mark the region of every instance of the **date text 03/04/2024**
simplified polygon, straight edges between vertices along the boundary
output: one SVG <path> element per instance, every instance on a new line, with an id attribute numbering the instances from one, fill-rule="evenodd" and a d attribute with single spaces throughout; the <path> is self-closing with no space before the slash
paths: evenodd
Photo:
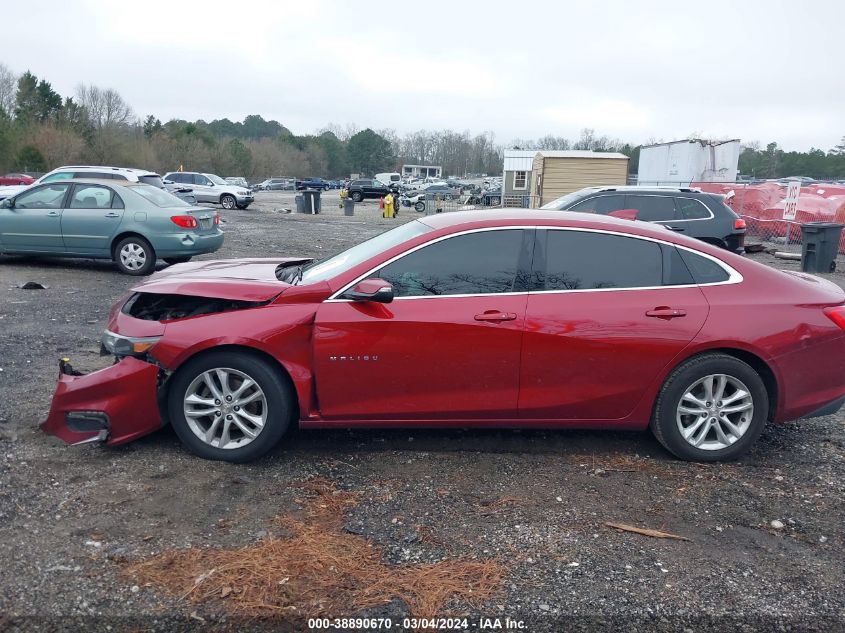
<path id="1" fill-rule="evenodd" d="M 481 617 L 476 621 L 472 621 L 467 618 L 404 618 L 400 621 L 394 621 L 390 618 L 309 618 L 308 623 L 308 629 L 340 630 L 345 629 L 378 629 L 389 630 L 394 628 L 406 630 L 431 629 L 440 630 L 525 630 L 526 626 L 523 620 L 512 619 L 508 617 L 502 618 Z"/>

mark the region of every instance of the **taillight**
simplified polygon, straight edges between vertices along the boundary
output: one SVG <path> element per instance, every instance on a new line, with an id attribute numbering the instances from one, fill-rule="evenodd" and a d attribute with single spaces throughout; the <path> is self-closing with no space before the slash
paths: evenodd
<path id="1" fill-rule="evenodd" d="M 193 228 L 197 228 L 198 226 L 197 220 L 193 217 L 189 215 L 177 215 L 170 218 L 173 223 L 182 228 L 192 229 Z"/>
<path id="2" fill-rule="evenodd" d="M 745 220 L 741 218 L 737 218 L 734 223 L 734 229 L 746 229 L 747 225 Z"/>
<path id="3" fill-rule="evenodd" d="M 824 314 L 842 329 L 845 330 L 845 306 L 838 306 L 834 307 L 829 307 L 824 309 Z"/>
<path id="4" fill-rule="evenodd" d="M 215 213 L 213 217 L 213 224 L 216 226 L 218 226 L 220 221 L 220 217 L 218 213 Z"/>

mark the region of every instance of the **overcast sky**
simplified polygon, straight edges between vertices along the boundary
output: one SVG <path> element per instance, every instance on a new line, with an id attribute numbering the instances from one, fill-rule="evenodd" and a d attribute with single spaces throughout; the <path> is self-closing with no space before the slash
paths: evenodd
<path id="1" fill-rule="evenodd" d="M 0 60 L 16 72 L 30 70 L 64 95 L 72 95 L 79 81 L 117 89 L 141 117 L 241 120 L 253 112 L 280 122 L 298 134 L 314 132 L 330 122 L 406 132 L 425 129 L 493 131 L 499 143 L 549 134 L 576 138 L 582 128 L 637 143 L 653 139 L 671 140 L 695 133 L 714 138 L 738 137 L 744 141 L 777 142 L 786 149 L 832 148 L 845 133 L 845 1 L 745 1 L 660 2 L 615 0 L 597 2 L 401 1 L 191 1 L 48 0 L 4 9 Z"/>

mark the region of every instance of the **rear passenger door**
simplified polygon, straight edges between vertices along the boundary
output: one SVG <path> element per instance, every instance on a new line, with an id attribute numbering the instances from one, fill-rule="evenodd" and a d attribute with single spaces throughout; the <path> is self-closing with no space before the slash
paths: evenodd
<path id="1" fill-rule="evenodd" d="M 61 220 L 62 234 L 66 251 L 70 253 L 109 256 L 111 240 L 117 232 L 124 213 L 124 204 L 118 193 L 106 186 L 79 183 L 73 186 L 69 202 L 63 212 Z"/>
<path id="2" fill-rule="evenodd" d="M 538 231 L 527 309 L 520 380 L 519 412 L 522 419 L 617 420 L 630 414 L 652 382 L 694 338 L 706 320 L 709 306 L 674 247 L 651 240 L 609 232 L 551 228 Z"/>
<path id="3" fill-rule="evenodd" d="M 191 175 L 193 190 L 195 196 L 199 202 L 208 203 L 213 203 L 217 202 L 217 197 L 213 189 L 213 184 L 206 176 L 196 173 Z"/>

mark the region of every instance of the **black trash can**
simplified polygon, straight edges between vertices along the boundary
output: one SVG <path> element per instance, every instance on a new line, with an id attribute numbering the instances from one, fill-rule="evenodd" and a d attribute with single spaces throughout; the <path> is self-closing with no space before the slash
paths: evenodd
<path id="1" fill-rule="evenodd" d="M 830 273 L 836 271 L 836 261 L 842 229 L 845 225 L 825 222 L 811 222 L 802 225 L 802 271 L 814 273 Z"/>
<path id="2" fill-rule="evenodd" d="M 302 191 L 302 196 L 304 200 L 304 213 L 316 214 L 320 213 L 321 193 L 319 190 L 307 189 Z"/>
<path id="3" fill-rule="evenodd" d="M 344 216 L 354 216 L 354 208 L 355 204 L 353 200 L 348 198 L 344 200 Z"/>

